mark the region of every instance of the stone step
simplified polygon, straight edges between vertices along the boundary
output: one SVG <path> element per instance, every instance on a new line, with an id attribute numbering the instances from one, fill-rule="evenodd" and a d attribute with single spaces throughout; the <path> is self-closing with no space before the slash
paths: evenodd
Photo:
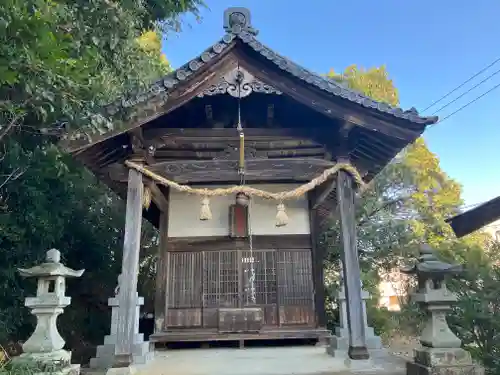
<path id="1" fill-rule="evenodd" d="M 104 344 L 107 345 L 115 345 L 116 343 L 116 336 L 112 335 L 106 335 L 104 338 Z M 144 335 L 141 333 L 137 333 L 136 335 L 135 333 L 134 343 L 140 343 L 144 342 Z"/>
<path id="2" fill-rule="evenodd" d="M 150 350 L 151 346 L 149 342 L 144 342 L 140 343 L 134 344 L 133 349 L 133 355 L 142 356 L 149 352 L 150 352 Z"/>
<path id="3" fill-rule="evenodd" d="M 134 355 L 133 358 L 134 364 L 137 365 L 144 365 L 150 363 L 154 358 L 154 352 L 148 352 L 143 355 L 139 356 Z"/>
<path id="4" fill-rule="evenodd" d="M 114 359 L 115 345 L 109 344 L 98 346 L 96 350 L 96 357 L 90 359 L 90 363 L 89 365 L 91 369 L 103 369 L 111 367 Z M 133 364 L 141 365 L 149 363 L 154 357 L 154 351 L 151 351 L 152 347 L 149 342 L 141 342 L 143 343 L 134 344 L 133 351 Z"/>

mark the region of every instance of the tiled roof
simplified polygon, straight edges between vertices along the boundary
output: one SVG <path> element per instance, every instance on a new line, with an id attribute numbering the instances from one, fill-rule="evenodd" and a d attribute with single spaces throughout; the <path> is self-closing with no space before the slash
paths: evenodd
<path id="1" fill-rule="evenodd" d="M 421 117 L 415 108 L 404 110 L 398 107 L 394 107 L 388 104 L 376 101 L 354 90 L 347 88 L 344 84 L 312 72 L 296 64 L 289 59 L 282 56 L 260 42 L 249 31 L 242 31 L 238 33 L 228 33 L 219 41 L 183 66 L 154 83 L 146 93 L 142 93 L 130 99 L 121 99 L 107 107 L 112 108 L 109 114 L 114 114 L 119 107 L 129 107 L 147 100 L 153 95 L 162 95 L 168 98 L 168 92 L 181 82 L 187 80 L 200 68 L 218 55 L 225 49 L 237 38 L 273 63 L 282 70 L 330 94 L 378 111 L 389 114 L 397 118 L 403 119 L 420 124 L 433 124 L 439 119 L 435 116 L 429 117 Z"/>

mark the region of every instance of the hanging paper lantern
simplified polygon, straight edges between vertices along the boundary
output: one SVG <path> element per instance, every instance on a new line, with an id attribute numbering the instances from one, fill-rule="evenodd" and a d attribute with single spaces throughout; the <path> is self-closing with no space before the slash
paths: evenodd
<path id="1" fill-rule="evenodd" d="M 242 192 L 240 192 L 236 194 L 236 204 L 244 207 L 248 206 L 250 197 L 246 194 Z"/>

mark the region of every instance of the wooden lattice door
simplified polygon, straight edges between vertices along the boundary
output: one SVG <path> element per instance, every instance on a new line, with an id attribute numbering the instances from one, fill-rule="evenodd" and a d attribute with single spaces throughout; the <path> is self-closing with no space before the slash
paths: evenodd
<path id="1" fill-rule="evenodd" d="M 206 328 L 216 328 L 218 325 L 218 308 L 223 307 L 238 307 L 240 303 L 240 278 L 238 264 L 239 254 L 235 251 L 209 251 L 203 252 L 203 294 L 202 298 L 203 314 L 203 326 Z"/>
<path id="2" fill-rule="evenodd" d="M 274 326 L 278 325 L 277 292 L 277 272 L 276 268 L 277 262 L 277 254 L 276 250 L 256 250 L 252 251 L 242 251 L 241 271 L 242 277 L 242 294 L 243 307 L 259 307 L 262 309 L 264 318 L 264 325 L 269 326 Z M 255 298 L 255 302 L 252 301 L 252 294 L 251 290 L 252 286 L 251 275 L 252 264 L 254 269 L 254 278 L 253 285 Z"/>
<path id="3" fill-rule="evenodd" d="M 262 309 L 264 326 L 313 325 L 315 321 L 314 316 L 311 253 L 309 249 L 299 250 L 230 250 L 187 252 L 172 252 L 168 253 L 167 302 L 167 328 L 217 328 L 219 308 L 235 308 L 256 307 Z M 253 265 L 254 276 L 252 293 L 251 269 Z"/>
<path id="4" fill-rule="evenodd" d="M 314 296 L 312 278 L 312 265 L 311 252 L 309 249 L 299 250 L 280 250 L 278 253 L 279 257 L 277 266 L 278 272 L 279 319 L 280 325 L 302 325 L 313 326 L 315 323 Z"/>
<path id="5" fill-rule="evenodd" d="M 241 251 L 237 250 L 230 251 L 210 251 L 204 252 L 203 286 L 203 326 L 209 328 L 217 327 L 217 308 L 261 307 L 264 311 L 264 325 L 277 325 L 277 308 L 276 257 L 276 250 Z M 253 263 L 255 278 L 253 283 L 255 292 L 255 304 L 251 299 L 251 279 L 250 279 L 252 263 Z"/>
<path id="6" fill-rule="evenodd" d="M 202 274 L 203 254 L 200 252 L 169 252 L 168 255 L 167 301 L 167 318 L 166 327 L 171 328 L 200 327 L 202 324 L 202 281 L 200 275 Z"/>

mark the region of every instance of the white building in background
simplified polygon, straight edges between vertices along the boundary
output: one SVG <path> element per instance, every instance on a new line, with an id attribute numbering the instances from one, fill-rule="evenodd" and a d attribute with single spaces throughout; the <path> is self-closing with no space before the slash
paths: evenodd
<path id="1" fill-rule="evenodd" d="M 400 300 L 406 296 L 407 284 L 408 280 L 406 275 L 402 274 L 397 268 L 389 273 L 381 274 L 381 281 L 379 284 L 379 292 L 380 296 L 378 305 L 382 308 L 386 308 L 390 311 L 400 311 Z"/>
<path id="2" fill-rule="evenodd" d="M 488 225 L 483 228 L 484 231 L 492 236 L 495 241 L 500 241 L 500 220 L 498 220 Z"/>

